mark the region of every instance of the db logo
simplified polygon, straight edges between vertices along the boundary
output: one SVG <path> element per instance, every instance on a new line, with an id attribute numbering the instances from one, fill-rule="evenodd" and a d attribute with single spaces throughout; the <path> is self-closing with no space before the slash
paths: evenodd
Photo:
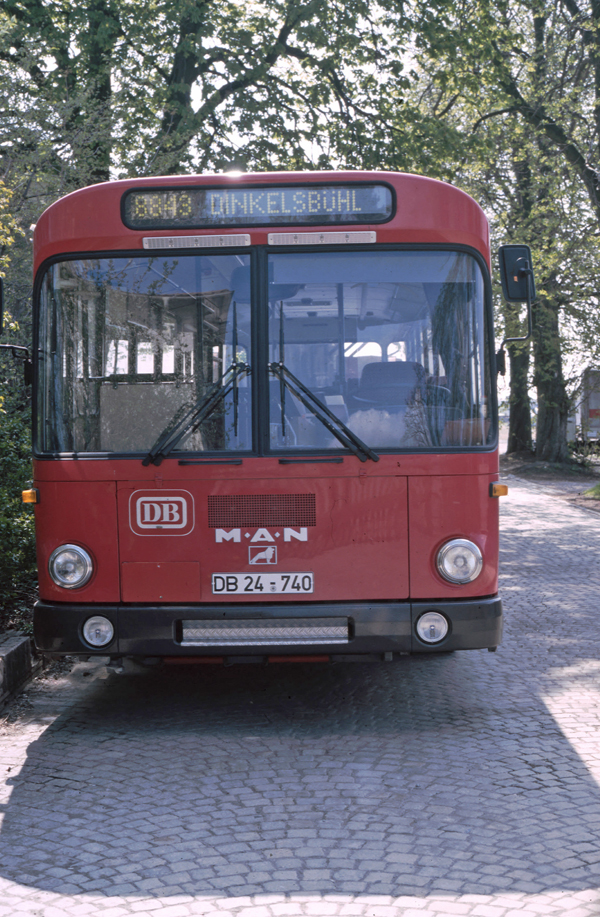
<path id="1" fill-rule="evenodd" d="M 136 491 L 130 496 L 129 507 L 129 515 L 130 527 L 135 534 L 142 535 L 188 535 L 194 527 L 194 503 L 192 495 L 186 491 L 154 491 Z"/>

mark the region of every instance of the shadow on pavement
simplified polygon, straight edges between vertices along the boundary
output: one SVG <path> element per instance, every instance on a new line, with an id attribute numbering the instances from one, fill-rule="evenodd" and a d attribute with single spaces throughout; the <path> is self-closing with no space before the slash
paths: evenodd
<path id="1" fill-rule="evenodd" d="M 583 890 L 599 884 L 594 825 L 600 821 L 600 790 L 536 693 L 544 667 L 528 672 L 526 655 L 515 645 L 494 655 L 475 652 L 436 657 L 408 657 L 387 665 L 233 667 L 229 669 L 182 667 L 96 682 L 29 747 L 27 762 L 14 780 L 0 835 L 0 875 L 19 883 L 62 894 L 239 896 L 272 893 L 416 895 Z"/>

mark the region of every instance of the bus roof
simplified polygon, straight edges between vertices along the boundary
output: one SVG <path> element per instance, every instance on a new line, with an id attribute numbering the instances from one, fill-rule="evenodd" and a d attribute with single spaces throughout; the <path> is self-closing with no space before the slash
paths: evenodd
<path id="1" fill-rule="evenodd" d="M 50 206 L 40 217 L 34 233 L 34 272 L 46 259 L 59 255 L 127 250 L 143 250 L 143 238 L 166 236 L 230 235 L 244 231 L 249 234 L 252 245 L 267 244 L 269 231 L 275 226 L 236 226 L 172 229 L 131 229 L 125 223 L 121 212 L 124 194 L 132 189 L 208 188 L 241 189 L 251 186 L 275 187 L 373 183 L 390 187 L 395 203 L 393 215 L 384 222 L 360 223 L 356 221 L 343 229 L 375 231 L 377 243 L 462 245 L 474 248 L 489 262 L 489 233 L 487 220 L 481 208 L 469 195 L 447 183 L 421 176 L 389 172 L 343 171 L 310 172 L 234 173 L 153 177 L 115 181 L 94 185 L 71 193 Z M 337 226 L 330 222 L 319 225 L 312 222 L 310 226 L 277 226 L 279 231 L 310 232 L 329 232 Z"/>

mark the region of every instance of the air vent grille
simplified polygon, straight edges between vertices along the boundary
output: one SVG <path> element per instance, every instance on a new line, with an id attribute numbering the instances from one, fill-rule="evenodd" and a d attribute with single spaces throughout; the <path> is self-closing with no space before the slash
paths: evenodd
<path id="1" fill-rule="evenodd" d="M 252 495 L 242 495 L 208 496 L 208 511 L 209 527 L 216 528 L 247 527 L 316 526 L 315 494 L 254 494 Z"/>
<path id="2" fill-rule="evenodd" d="M 182 623 L 182 646 L 265 646 L 288 645 L 338 644 L 349 644 L 348 619 L 330 618 L 317 619 L 305 618 L 299 619 L 288 618 L 284 619 L 260 620 L 204 621 L 185 620 Z"/>

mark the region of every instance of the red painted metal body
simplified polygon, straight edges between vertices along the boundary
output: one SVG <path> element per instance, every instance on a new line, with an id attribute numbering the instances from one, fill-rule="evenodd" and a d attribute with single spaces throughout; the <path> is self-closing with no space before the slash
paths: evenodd
<path id="1" fill-rule="evenodd" d="M 477 250 L 489 264 L 489 230 L 486 217 L 475 201 L 462 191 L 439 181 L 419 176 L 357 171 L 353 172 L 285 173 L 265 173 L 235 177 L 229 175 L 150 178 L 112 182 L 73 192 L 46 210 L 37 223 L 34 236 L 34 272 L 49 257 L 70 252 L 91 252 L 142 249 L 142 237 L 166 235 L 164 231 L 131 230 L 125 227 L 120 216 L 121 199 L 127 188 L 206 186 L 264 185 L 269 183 L 306 184 L 308 176 L 315 185 L 336 181 L 385 181 L 395 189 L 397 202 L 396 213 L 388 223 L 355 225 L 352 229 L 374 229 L 380 243 L 437 244 L 465 245 Z M 266 245 L 269 229 L 251 227 L 250 231 L 252 245 Z M 189 230 L 169 230 L 169 235 L 191 235 Z M 331 231 L 331 226 L 310 226 L 312 231 Z M 240 227 L 222 229 L 222 235 L 238 233 Z M 212 231 L 198 230 L 193 233 L 199 235 Z"/>
<path id="2" fill-rule="evenodd" d="M 208 494 L 315 493 L 317 526 L 308 529 L 307 541 L 276 539 L 287 572 L 313 570 L 315 577 L 314 601 L 396 601 L 404 599 L 452 599 L 493 595 L 497 592 L 498 500 L 489 497 L 489 486 L 498 476 L 496 452 L 475 454 L 387 456 L 366 468 L 355 457 L 346 457 L 342 466 L 279 466 L 277 457 L 245 457 L 242 467 L 180 467 L 175 459 L 166 459 L 158 469 L 127 460 L 35 461 L 35 486 L 40 490 L 40 504 L 35 506 L 41 599 L 54 602 L 231 602 L 231 596 L 211 595 L 212 572 L 257 572 L 249 563 L 247 531 L 252 538 L 257 530 L 242 527 L 240 543 L 217 542 L 205 514 Z M 160 496 L 185 492 L 193 497 L 196 518 L 193 530 L 187 535 L 136 535 L 130 524 L 129 500 L 133 492 L 153 490 Z M 484 571 L 476 581 L 462 587 L 441 579 L 435 568 L 435 551 L 452 536 L 474 539 L 484 554 Z M 86 586 L 71 593 L 55 585 L 47 572 L 50 553 L 62 543 L 77 543 L 91 552 L 98 571 Z M 296 595 L 276 595 L 278 602 L 298 601 Z M 251 597 L 250 602 L 264 602 L 269 596 Z"/>
<path id="3" fill-rule="evenodd" d="M 180 465 L 176 457 L 167 457 L 160 466 L 143 467 L 139 459 L 34 459 L 34 484 L 41 499 L 35 508 L 41 601 L 62 606 L 218 605 L 262 606 L 275 601 L 280 609 L 292 603 L 342 603 L 455 602 L 497 595 L 498 501 L 490 497 L 490 484 L 498 478 L 498 453 L 494 448 L 458 452 L 382 454 L 379 462 L 363 462 L 347 453 L 340 464 L 280 464 L 277 456 L 244 456 L 240 465 Z M 75 192 L 46 210 L 35 229 L 35 271 L 48 259 L 58 255 L 142 250 L 142 238 L 166 233 L 126 229 L 120 214 L 120 201 L 127 187 L 225 184 L 277 182 L 384 181 L 394 187 L 397 203 L 395 216 L 388 223 L 351 228 L 376 230 L 378 243 L 467 246 L 479 253 L 489 267 L 488 224 L 479 206 L 463 192 L 437 181 L 410 175 L 354 172 L 163 178 L 109 183 Z M 282 527 L 266 526 L 268 534 L 253 543 L 258 527 L 238 526 L 240 540 L 217 540 L 207 517 L 207 498 L 212 495 L 315 494 L 316 524 L 307 527 L 305 540 L 285 535 Z M 310 597 L 288 594 L 244 596 L 212 593 L 211 574 L 257 572 L 249 562 L 249 545 L 274 543 L 286 572 L 313 572 L 315 588 Z M 483 553 L 483 572 L 472 584 L 452 585 L 436 571 L 435 554 L 443 543 L 453 537 L 472 539 Z M 58 544 L 79 544 L 91 554 L 95 572 L 84 588 L 69 590 L 55 585 L 48 572 L 49 557 Z M 185 524 L 178 530 L 143 529 L 135 510 L 142 497 L 151 505 L 177 500 L 185 502 Z M 249 228 L 252 245 L 266 245 L 268 228 Z M 191 235 L 187 230 L 171 230 L 168 235 Z M 241 229 L 226 228 L 223 236 Z"/>

